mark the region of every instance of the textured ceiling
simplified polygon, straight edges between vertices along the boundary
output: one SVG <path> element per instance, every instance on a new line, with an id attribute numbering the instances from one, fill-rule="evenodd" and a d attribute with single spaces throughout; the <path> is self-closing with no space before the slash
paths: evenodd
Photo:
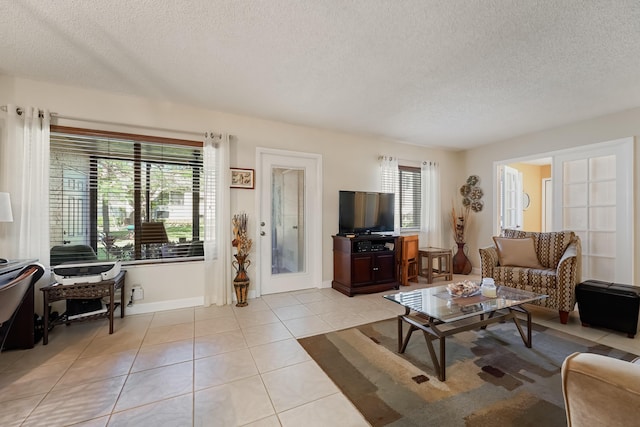
<path id="1" fill-rule="evenodd" d="M 640 1 L 509 0 L 188 0 L 60 0 L 56 1 L 0 0 L 0 74 L 10 75 L 134 95 L 304 125 L 378 136 L 428 146 L 464 149 L 592 117 L 640 106 Z"/>

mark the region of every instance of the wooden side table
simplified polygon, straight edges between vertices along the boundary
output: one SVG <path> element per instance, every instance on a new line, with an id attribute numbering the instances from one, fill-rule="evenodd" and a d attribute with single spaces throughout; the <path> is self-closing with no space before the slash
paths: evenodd
<path id="1" fill-rule="evenodd" d="M 418 262 L 419 270 L 419 274 L 427 279 L 427 283 L 431 284 L 435 278 L 443 277 L 447 280 L 453 280 L 453 269 L 452 254 L 450 249 L 437 248 L 433 247 L 425 247 L 419 249 L 419 257 Z M 426 266 L 423 265 L 423 258 L 426 258 Z M 437 269 L 434 263 L 437 259 Z"/>
<path id="2" fill-rule="evenodd" d="M 51 327 L 63 323 L 68 325 L 71 323 L 89 321 L 107 317 L 109 320 L 109 333 L 113 334 L 113 316 L 115 308 L 120 306 L 121 310 L 120 316 L 122 319 L 125 315 L 125 295 L 124 288 L 126 271 L 121 271 L 114 279 L 106 280 L 100 282 L 90 283 L 81 283 L 70 285 L 63 285 L 59 283 L 55 283 L 41 288 L 44 299 L 44 322 L 43 345 L 47 345 L 48 341 L 49 323 L 49 304 L 55 301 L 73 299 L 89 299 L 109 297 L 109 301 L 106 312 L 76 318 L 69 320 L 66 312 L 51 323 Z M 121 291 L 121 299 L 119 303 L 115 301 L 115 293 L 119 288 Z"/>

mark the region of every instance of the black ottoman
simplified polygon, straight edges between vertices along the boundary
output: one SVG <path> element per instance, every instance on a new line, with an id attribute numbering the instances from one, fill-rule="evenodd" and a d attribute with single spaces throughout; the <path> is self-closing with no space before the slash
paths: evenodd
<path id="1" fill-rule="evenodd" d="M 640 306 L 640 287 L 593 280 L 588 280 L 576 285 L 576 295 L 580 318 L 583 326 L 599 326 L 627 333 L 629 338 L 634 338 L 638 328 L 638 317 Z"/>

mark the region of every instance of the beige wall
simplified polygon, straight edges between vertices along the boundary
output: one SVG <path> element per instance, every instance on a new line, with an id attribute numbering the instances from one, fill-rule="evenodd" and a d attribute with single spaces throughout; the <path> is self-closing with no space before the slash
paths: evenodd
<path id="1" fill-rule="evenodd" d="M 634 231 L 640 228 L 638 212 L 638 189 L 640 189 L 640 151 L 638 147 L 637 137 L 640 133 L 640 107 L 626 111 L 522 136 L 464 152 L 465 166 L 468 174 L 478 174 L 485 183 L 493 183 L 494 162 L 527 157 L 579 146 L 603 142 L 631 136 L 636 137 L 634 145 L 634 199 L 633 203 L 635 215 Z M 478 248 L 492 244 L 491 238 L 495 231 L 496 206 L 495 191 L 487 184 L 485 190 L 488 206 L 476 218 L 470 234 L 470 252 L 474 268 L 479 266 Z M 634 256 L 634 284 L 640 285 L 640 270 L 638 266 L 638 257 Z M 640 243 L 637 230 L 633 237 L 634 254 L 638 254 Z"/>
<path id="2" fill-rule="evenodd" d="M 223 132 L 233 135 L 230 153 L 230 165 L 234 167 L 256 168 L 256 147 L 262 147 L 316 153 L 323 155 L 322 277 L 325 287 L 332 280 L 333 270 L 331 235 L 338 231 L 338 190 L 351 189 L 377 191 L 379 187 L 379 155 L 386 154 L 409 160 L 431 160 L 440 162 L 442 173 L 443 238 L 450 239 L 447 219 L 452 197 L 466 178 L 462 168 L 462 155 L 456 152 L 427 148 L 376 138 L 328 131 L 191 107 L 159 100 L 152 100 L 118 94 L 32 81 L 0 75 L 0 104 L 12 103 L 18 105 L 45 108 L 62 116 L 82 118 L 81 122 L 65 119 L 53 120 L 56 124 L 197 139 L 206 131 Z M 144 303 L 160 303 L 167 300 L 189 300 L 203 295 L 204 279 L 201 263 L 190 263 L 190 267 L 171 265 L 138 267 L 128 268 L 127 289 L 132 283 L 144 286 Z M 256 192 L 248 190 L 231 190 L 231 213 L 244 211 L 249 212 L 251 237 L 256 239 Z M 152 132 L 156 128 L 180 130 L 184 132 Z M 0 241 L 0 249 L 12 243 Z M 2 126 L 4 114 L 0 114 L 0 126 Z M 249 274 L 256 276 L 255 270 Z"/>

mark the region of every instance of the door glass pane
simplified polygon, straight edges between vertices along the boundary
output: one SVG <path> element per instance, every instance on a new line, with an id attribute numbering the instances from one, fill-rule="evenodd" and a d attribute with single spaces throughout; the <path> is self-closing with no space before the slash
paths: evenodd
<path id="1" fill-rule="evenodd" d="M 563 201 L 565 206 L 583 206 L 587 205 L 587 187 L 586 183 L 580 183 L 578 184 L 569 184 L 565 185 L 565 190 L 563 194 Z"/>
<path id="2" fill-rule="evenodd" d="M 616 202 L 616 185 L 615 181 L 606 181 L 604 182 L 592 182 L 589 187 L 590 189 L 589 195 L 590 199 L 590 204 L 595 205 L 610 205 L 615 206 Z"/>
<path id="3" fill-rule="evenodd" d="M 593 277 L 598 278 L 601 280 L 610 280 L 610 278 L 615 277 L 615 258 L 607 258 L 603 257 L 591 256 L 589 261 L 590 261 L 588 272 L 589 273 L 587 277 Z"/>
<path id="4" fill-rule="evenodd" d="M 572 230 L 572 231 L 585 230 L 588 228 L 587 208 L 563 208 L 564 216 L 563 220 L 565 229 Z"/>
<path id="5" fill-rule="evenodd" d="M 590 228 L 593 230 L 605 230 L 607 231 L 616 230 L 616 210 L 615 206 L 611 207 L 594 207 L 590 208 L 590 212 L 589 216 L 590 220 Z"/>
<path id="6" fill-rule="evenodd" d="M 588 164 L 586 159 L 579 159 L 581 160 L 569 161 L 564 163 L 564 183 L 569 184 L 577 182 L 583 182 L 587 180 L 588 174 L 587 168 Z"/>
<path id="7" fill-rule="evenodd" d="M 589 233 L 589 237 L 590 235 L 588 251 L 592 254 L 598 256 L 606 256 L 614 258 L 616 252 L 615 247 L 616 241 L 615 236 L 615 232 L 593 232 Z"/>
<path id="8" fill-rule="evenodd" d="M 305 264 L 304 199 L 304 169 L 279 168 L 275 167 L 272 170 L 272 204 L 271 233 L 272 239 L 271 244 L 272 274 L 282 274 L 303 272 Z"/>
<path id="9" fill-rule="evenodd" d="M 607 156 L 597 157 L 589 159 L 590 163 L 590 180 L 610 180 L 615 179 L 616 175 L 616 159 L 614 155 Z"/>

